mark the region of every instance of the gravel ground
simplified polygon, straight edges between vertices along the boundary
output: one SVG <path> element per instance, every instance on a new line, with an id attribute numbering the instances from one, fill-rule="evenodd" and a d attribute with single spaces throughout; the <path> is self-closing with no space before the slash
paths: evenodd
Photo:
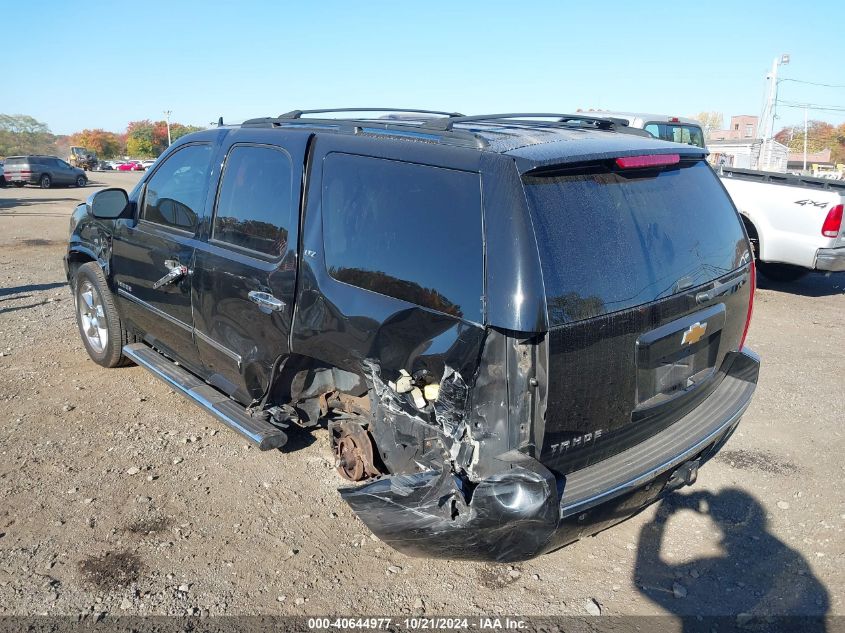
<path id="1" fill-rule="evenodd" d="M 0 188 L 0 615 L 51 614 L 494 614 L 845 614 L 845 508 L 841 487 L 845 403 L 842 354 L 845 274 L 809 277 L 792 284 L 763 286 L 758 292 L 749 343 L 764 359 L 758 392 L 739 429 L 718 458 L 703 467 L 697 483 L 613 529 L 538 559 L 511 566 L 407 558 L 378 542 L 340 499 L 325 430 L 296 435 L 284 450 L 261 453 L 138 367 L 104 370 L 89 360 L 79 340 L 61 262 L 71 209 L 98 186 L 133 186 L 138 174 L 91 174 L 92 185 L 85 189 Z"/>

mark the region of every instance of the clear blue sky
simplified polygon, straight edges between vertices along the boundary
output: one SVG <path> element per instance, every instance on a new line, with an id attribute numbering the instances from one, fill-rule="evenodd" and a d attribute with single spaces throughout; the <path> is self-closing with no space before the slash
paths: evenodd
<path id="1" fill-rule="evenodd" d="M 130 119 L 162 119 L 162 110 L 171 109 L 174 121 L 205 125 L 222 115 L 228 123 L 298 108 L 382 105 L 456 110 L 468 113 L 503 111 L 568 111 L 590 107 L 688 115 L 708 109 L 726 114 L 760 114 L 766 73 L 774 57 L 785 52 L 793 57 L 781 75 L 815 82 L 845 84 L 845 0 L 741 2 L 519 2 L 331 2 L 219 2 L 139 0 L 84 1 L 46 0 L 38 3 L 2 2 L 4 75 L 0 79 L 0 113 L 28 113 L 63 134 L 94 126 L 121 132 Z M 782 83 L 782 99 L 845 106 L 845 90 Z M 811 116 L 836 123 L 845 122 L 845 112 L 811 112 Z M 802 111 L 783 108 L 780 125 L 802 121 Z"/>

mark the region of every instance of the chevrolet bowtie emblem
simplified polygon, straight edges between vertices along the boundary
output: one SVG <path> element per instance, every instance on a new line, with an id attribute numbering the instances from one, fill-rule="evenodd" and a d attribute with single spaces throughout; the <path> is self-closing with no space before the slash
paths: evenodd
<path id="1" fill-rule="evenodd" d="M 705 333 L 707 328 L 707 323 L 696 322 L 687 329 L 683 334 L 682 345 L 692 345 L 701 340 Z"/>

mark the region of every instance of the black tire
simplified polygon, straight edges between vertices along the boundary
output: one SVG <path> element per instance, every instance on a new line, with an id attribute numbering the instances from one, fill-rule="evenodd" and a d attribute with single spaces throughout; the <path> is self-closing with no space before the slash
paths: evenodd
<path id="1" fill-rule="evenodd" d="M 42 189 L 49 189 L 52 185 L 52 180 L 49 174 L 43 174 L 39 180 L 39 184 Z"/>
<path id="2" fill-rule="evenodd" d="M 784 283 L 797 281 L 809 273 L 807 269 L 787 264 L 777 263 L 766 263 L 757 261 L 756 266 L 760 273 L 772 281 Z"/>
<path id="3" fill-rule="evenodd" d="M 20 188 L 24 187 L 25 183 L 23 182 L 14 182 L 14 186 L 18 188 Z"/>
<path id="4" fill-rule="evenodd" d="M 80 188 L 84 188 L 87 184 L 87 179 L 85 176 L 81 175 L 77 177 L 76 182 L 76 186 Z"/>
<path id="5" fill-rule="evenodd" d="M 83 344 L 92 360 L 103 367 L 112 368 L 132 363 L 122 353 L 123 346 L 136 340 L 124 327 L 100 266 L 95 262 L 88 262 L 78 267 L 73 282 L 76 319 Z M 96 337 L 92 332 L 96 329 Z"/>

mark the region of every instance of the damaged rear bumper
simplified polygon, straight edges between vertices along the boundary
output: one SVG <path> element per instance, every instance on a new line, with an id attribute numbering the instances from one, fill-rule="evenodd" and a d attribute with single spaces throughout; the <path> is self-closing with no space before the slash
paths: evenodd
<path id="1" fill-rule="evenodd" d="M 473 485 L 454 473 L 431 470 L 408 475 L 386 477 L 360 487 L 341 489 L 342 496 L 365 524 L 384 542 L 407 555 L 444 558 L 507 561 L 525 560 L 600 531 L 631 516 L 677 486 L 677 472 L 688 472 L 714 455 L 734 431 L 756 388 L 760 360 L 750 350 L 734 354 L 728 373 L 711 395 L 689 414 L 661 432 L 623 452 L 581 470 L 558 476 L 529 456 L 514 451 L 501 456 L 502 468 L 497 474 Z"/>

